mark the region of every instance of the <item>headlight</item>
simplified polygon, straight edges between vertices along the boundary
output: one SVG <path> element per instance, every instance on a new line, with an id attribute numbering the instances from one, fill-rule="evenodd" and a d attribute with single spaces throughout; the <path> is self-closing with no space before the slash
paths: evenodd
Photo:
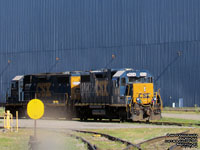
<path id="1" fill-rule="evenodd" d="M 157 100 L 155 96 L 152 100 L 152 103 L 157 102 L 155 101 Z"/>
<path id="2" fill-rule="evenodd" d="M 141 102 L 140 98 L 136 98 L 136 102 L 140 104 Z"/>

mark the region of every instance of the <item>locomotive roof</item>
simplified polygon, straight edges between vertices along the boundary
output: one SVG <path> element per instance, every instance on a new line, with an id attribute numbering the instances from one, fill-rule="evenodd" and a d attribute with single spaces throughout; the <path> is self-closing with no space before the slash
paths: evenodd
<path id="1" fill-rule="evenodd" d="M 127 76 L 128 73 L 136 73 L 135 77 L 139 77 L 141 76 L 140 73 L 146 73 L 146 76 L 151 77 L 151 73 L 150 75 L 149 71 L 145 70 L 135 70 L 131 68 L 124 68 L 122 69 L 103 69 L 87 71 L 70 71 L 54 73 L 43 73 L 35 74 L 23 75 L 26 76 L 42 76 L 40 77 L 47 76 L 63 76 L 70 75 L 74 76 L 81 75 L 89 75 L 91 73 L 99 74 L 104 73 L 109 71 L 107 70 L 109 70 L 114 73 L 113 78 L 119 78 L 117 77 Z M 17 79 L 22 77 L 20 76 L 16 76 L 13 79 L 13 81 L 18 80 L 20 79 Z M 129 74 L 130 76 L 132 75 L 130 74 Z"/>
<path id="2" fill-rule="evenodd" d="M 131 70 L 123 69 L 125 70 L 120 70 L 116 72 L 113 76 L 113 78 L 126 77 L 126 76 L 131 77 L 152 77 L 152 75 L 148 72 L 150 71 L 144 70 Z"/>
<path id="3" fill-rule="evenodd" d="M 17 76 L 16 76 L 11 80 L 16 81 L 21 80 L 24 76 L 23 75 L 19 75 Z"/>

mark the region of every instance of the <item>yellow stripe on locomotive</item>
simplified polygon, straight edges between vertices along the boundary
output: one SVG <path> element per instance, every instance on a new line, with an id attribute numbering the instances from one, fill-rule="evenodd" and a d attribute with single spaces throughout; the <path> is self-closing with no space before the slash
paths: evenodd
<path id="1" fill-rule="evenodd" d="M 80 83 L 81 77 L 79 76 L 71 76 L 71 100 L 80 100 Z"/>

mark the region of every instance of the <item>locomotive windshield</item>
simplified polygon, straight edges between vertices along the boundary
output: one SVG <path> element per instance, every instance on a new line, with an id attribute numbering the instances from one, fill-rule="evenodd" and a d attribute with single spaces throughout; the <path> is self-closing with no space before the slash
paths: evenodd
<path id="1" fill-rule="evenodd" d="M 152 83 L 152 77 L 129 77 L 128 80 L 130 83 Z"/>

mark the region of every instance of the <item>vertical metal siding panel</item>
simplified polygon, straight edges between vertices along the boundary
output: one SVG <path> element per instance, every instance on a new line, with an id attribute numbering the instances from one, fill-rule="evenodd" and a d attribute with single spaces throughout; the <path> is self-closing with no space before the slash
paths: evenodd
<path id="1" fill-rule="evenodd" d="M 15 1 L 11 0 L 0 1 L 0 72 L 2 72 L 0 84 L 1 93 L 5 93 L 11 79 L 18 74 L 28 74 L 41 72 L 73 70 L 85 70 L 101 68 L 105 67 L 111 59 L 112 54 L 116 54 L 116 59 L 108 66 L 113 68 L 128 67 L 133 67 L 137 69 L 146 68 L 155 75 L 155 78 L 162 74 L 157 82 L 158 87 L 161 87 L 161 91 L 164 99 L 164 104 L 170 106 L 173 101 L 178 102 L 178 97 L 183 97 L 186 106 L 200 105 L 199 99 L 200 95 L 198 91 L 200 83 L 199 79 L 200 71 L 199 66 L 200 62 L 198 58 L 200 45 L 200 30 L 199 26 L 200 20 L 200 15 L 199 11 L 200 1 L 196 0 L 191 1 L 187 0 L 125 0 L 104 0 L 100 1 L 96 0 L 62 0 L 58 1 L 52 0 L 41 0 L 37 1 L 31 0 L 26 1 L 22 0 Z M 183 55 L 179 58 L 175 59 L 179 50 L 183 51 Z M 12 60 L 9 67 L 5 69 L 8 59 Z M 4 99 L 5 95 L 0 94 L 0 100 Z M 162 71 L 169 65 L 166 71 Z M 56 57 L 60 58 L 56 62 Z M 172 96 L 171 101 L 168 96 Z"/>

